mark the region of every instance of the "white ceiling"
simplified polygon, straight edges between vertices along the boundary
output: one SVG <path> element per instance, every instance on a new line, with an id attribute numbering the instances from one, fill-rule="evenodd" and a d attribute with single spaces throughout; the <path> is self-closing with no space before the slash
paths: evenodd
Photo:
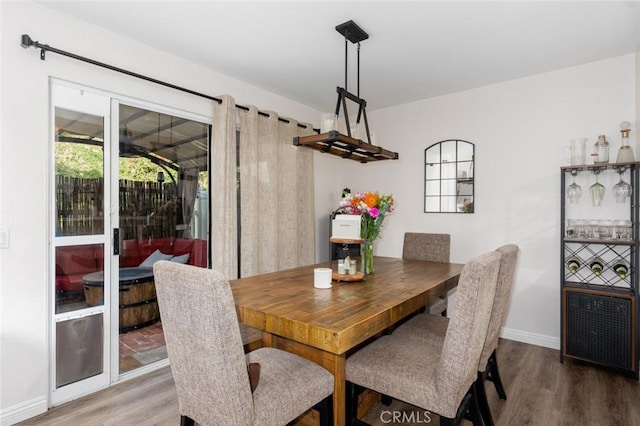
<path id="1" fill-rule="evenodd" d="M 344 39 L 335 29 L 336 25 L 352 19 L 369 34 L 370 38 L 361 43 L 361 96 L 367 100 L 369 110 L 381 108 L 577 65 L 634 52 L 640 44 L 640 2 L 605 2 L 441 1 L 253 1 L 58 1 L 44 0 L 43 4 L 257 86 L 323 111 L 332 111 L 337 100 L 336 86 L 344 86 Z M 349 91 L 356 93 L 355 46 L 349 43 L 350 63 Z"/>

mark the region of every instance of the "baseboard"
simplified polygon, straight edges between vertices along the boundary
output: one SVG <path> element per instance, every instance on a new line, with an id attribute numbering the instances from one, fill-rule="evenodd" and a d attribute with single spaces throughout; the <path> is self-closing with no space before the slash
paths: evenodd
<path id="1" fill-rule="evenodd" d="M 7 426 L 12 425 L 38 415 L 45 413 L 48 409 L 48 401 L 46 396 L 41 396 L 0 410 L 0 426 Z"/>
<path id="2" fill-rule="evenodd" d="M 505 339 L 517 341 L 530 344 L 560 350 L 560 339 L 555 337 L 534 333 L 503 327 L 499 336 Z"/>

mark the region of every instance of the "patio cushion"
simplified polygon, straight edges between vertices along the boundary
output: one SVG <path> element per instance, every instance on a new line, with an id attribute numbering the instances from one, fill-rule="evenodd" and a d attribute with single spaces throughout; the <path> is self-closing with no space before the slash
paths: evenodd
<path id="1" fill-rule="evenodd" d="M 174 256 L 171 254 L 167 254 L 163 253 L 158 249 L 157 249 L 150 255 L 138 266 L 143 267 L 151 268 L 157 261 L 164 260 L 169 260 Z"/>

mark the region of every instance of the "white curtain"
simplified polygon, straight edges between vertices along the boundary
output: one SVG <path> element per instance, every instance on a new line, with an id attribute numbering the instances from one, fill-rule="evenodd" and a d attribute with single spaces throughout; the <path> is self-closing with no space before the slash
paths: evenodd
<path id="1" fill-rule="evenodd" d="M 210 171 L 211 181 L 211 190 L 210 194 L 211 206 L 212 235 L 210 235 L 210 244 L 212 252 L 212 267 L 221 272 L 229 279 L 237 278 L 238 261 L 237 256 L 237 209 L 236 122 L 235 100 L 231 97 L 227 95 L 221 97 L 223 102 L 217 105 L 214 112 L 211 163 Z"/>
<path id="2" fill-rule="evenodd" d="M 194 205 L 196 198 L 198 187 L 198 182 L 199 174 L 198 169 L 186 169 L 180 178 L 182 184 L 181 191 L 181 199 L 183 220 L 183 224 L 178 225 L 182 231 L 181 237 L 187 239 L 192 238 L 191 226 L 191 221 L 194 211 Z"/>
<path id="3" fill-rule="evenodd" d="M 288 123 L 280 122 L 276 113 L 267 111 L 268 117 L 261 116 L 255 107 L 250 107 L 248 112 L 240 112 L 240 157 L 241 261 L 241 277 L 315 263 L 314 183 L 313 154 L 311 150 L 297 147 L 292 144 L 294 136 L 304 136 L 312 133 L 312 128 L 309 124 L 306 129 L 300 128 L 293 119 Z"/>

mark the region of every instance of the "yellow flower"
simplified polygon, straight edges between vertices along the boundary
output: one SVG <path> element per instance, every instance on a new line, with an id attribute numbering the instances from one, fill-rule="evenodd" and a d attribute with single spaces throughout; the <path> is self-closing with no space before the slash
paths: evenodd
<path id="1" fill-rule="evenodd" d="M 373 193 L 370 192 L 365 195 L 364 200 L 366 205 L 370 208 L 372 208 L 376 206 L 378 199 L 377 195 Z"/>

